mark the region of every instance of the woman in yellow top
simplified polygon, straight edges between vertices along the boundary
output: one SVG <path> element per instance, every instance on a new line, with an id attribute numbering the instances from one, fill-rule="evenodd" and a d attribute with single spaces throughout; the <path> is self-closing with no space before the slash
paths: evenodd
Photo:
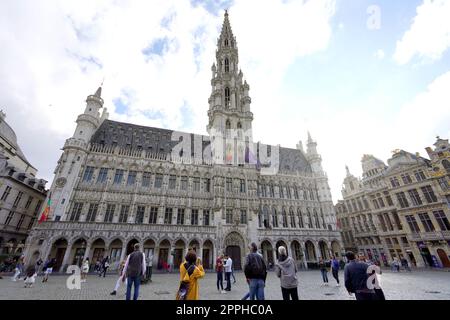
<path id="1" fill-rule="evenodd" d="M 199 287 L 198 280 L 204 276 L 205 274 L 203 267 L 200 262 L 200 259 L 197 259 L 195 252 L 191 250 L 187 254 L 185 258 L 186 262 L 180 265 L 180 281 L 184 281 L 189 283 L 188 290 L 186 296 L 186 300 L 199 300 Z"/>

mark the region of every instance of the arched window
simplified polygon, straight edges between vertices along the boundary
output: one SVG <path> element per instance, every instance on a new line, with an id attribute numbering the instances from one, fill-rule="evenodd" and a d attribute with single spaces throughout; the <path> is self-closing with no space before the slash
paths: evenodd
<path id="1" fill-rule="evenodd" d="M 228 39 L 225 39 L 224 44 L 227 48 L 229 44 Z"/>
<path id="2" fill-rule="evenodd" d="M 228 73 L 230 69 L 229 66 L 229 59 L 227 58 L 225 58 L 224 63 L 225 68 L 225 72 L 226 72 Z"/>
<path id="3" fill-rule="evenodd" d="M 313 226 L 311 213 L 309 208 L 307 208 L 308 225 L 308 228 L 312 228 Z"/>
<path id="4" fill-rule="evenodd" d="M 263 215 L 264 227 L 266 228 L 270 228 L 269 212 L 267 207 L 265 206 L 263 209 Z"/>
<path id="5" fill-rule="evenodd" d="M 291 228 L 296 228 L 296 224 L 294 212 L 292 208 L 290 208 L 290 220 Z"/>
<path id="6" fill-rule="evenodd" d="M 225 134 L 227 138 L 230 138 L 231 132 L 231 124 L 229 120 L 226 120 L 226 130 Z"/>
<path id="7" fill-rule="evenodd" d="M 302 214 L 300 208 L 298 208 L 297 211 L 298 218 L 299 224 L 299 228 L 304 228 L 304 224 Z"/>
<path id="8" fill-rule="evenodd" d="M 287 228 L 288 226 L 287 218 L 287 214 L 284 208 L 282 211 L 282 218 L 283 228 Z"/>
<path id="9" fill-rule="evenodd" d="M 450 172 L 450 162 L 448 160 L 444 159 L 443 161 L 442 159 L 442 164 L 444 168 L 447 172 Z"/>
<path id="10" fill-rule="evenodd" d="M 277 229 L 278 225 L 277 212 L 275 208 L 273 208 L 272 213 L 272 223 L 273 227 L 276 227 Z"/>
<path id="11" fill-rule="evenodd" d="M 229 87 L 226 87 L 225 90 L 225 107 L 228 108 L 229 108 L 230 104 L 230 91 Z"/>
<path id="12" fill-rule="evenodd" d="M 317 211 L 314 208 L 314 215 L 315 223 L 315 227 L 318 229 L 320 229 L 320 223 Z"/>

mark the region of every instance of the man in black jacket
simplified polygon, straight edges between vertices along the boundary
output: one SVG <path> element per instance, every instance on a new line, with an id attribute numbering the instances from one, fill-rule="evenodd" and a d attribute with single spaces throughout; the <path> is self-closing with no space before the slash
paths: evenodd
<path id="1" fill-rule="evenodd" d="M 264 293 L 265 282 L 267 275 L 266 265 L 261 255 L 257 251 L 257 246 L 254 242 L 249 246 L 250 254 L 246 258 L 244 269 L 245 275 L 249 284 L 250 293 L 250 300 L 265 300 Z"/>
<path id="2" fill-rule="evenodd" d="M 367 272 L 368 266 L 366 263 L 356 261 L 354 252 L 347 252 L 346 256 L 349 262 L 345 267 L 344 272 L 344 276 L 345 286 L 350 295 L 354 292 L 356 300 L 377 300 L 377 298 L 374 290 L 367 287 L 367 281 L 369 276 Z"/>

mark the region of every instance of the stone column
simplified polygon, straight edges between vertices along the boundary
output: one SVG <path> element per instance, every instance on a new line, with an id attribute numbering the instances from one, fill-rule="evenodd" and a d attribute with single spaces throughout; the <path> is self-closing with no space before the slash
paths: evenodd
<path id="1" fill-rule="evenodd" d="M 173 257 L 172 253 L 175 249 L 175 248 L 174 244 L 171 244 L 169 248 L 168 259 L 168 263 L 170 267 L 170 270 L 173 271 L 174 255 Z"/>
<path id="2" fill-rule="evenodd" d="M 306 245 L 304 243 L 300 243 L 301 248 L 303 255 L 303 257 L 302 258 L 305 269 L 308 269 L 307 261 L 306 256 L 307 254 L 306 249 Z"/>
<path id="3" fill-rule="evenodd" d="M 125 240 L 123 243 L 121 252 L 120 261 L 119 263 L 124 260 L 125 260 L 126 256 L 126 247 L 127 245 Z"/>
<path id="4" fill-rule="evenodd" d="M 73 243 L 69 243 L 67 247 L 65 252 L 62 264 L 59 270 L 60 273 L 63 272 L 65 266 L 68 264 L 72 249 L 72 247 Z"/>
<path id="5" fill-rule="evenodd" d="M 158 269 L 159 253 L 159 245 L 155 243 L 153 258 L 153 270 L 157 270 Z"/>
<path id="6" fill-rule="evenodd" d="M 87 244 L 83 258 L 83 262 L 86 258 L 89 258 L 90 251 L 91 247 L 91 243 L 87 243 Z"/>
<path id="7" fill-rule="evenodd" d="M 313 245 L 315 245 L 316 261 L 318 262 L 320 258 L 320 257 L 325 258 L 321 256 L 321 252 L 320 250 L 319 243 L 317 242 Z"/>

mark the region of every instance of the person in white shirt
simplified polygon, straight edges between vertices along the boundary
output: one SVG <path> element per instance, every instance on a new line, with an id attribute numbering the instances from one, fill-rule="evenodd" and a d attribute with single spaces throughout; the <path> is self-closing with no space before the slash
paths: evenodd
<path id="1" fill-rule="evenodd" d="M 225 277 L 227 285 L 225 289 L 225 291 L 231 291 L 231 281 L 232 265 L 233 263 L 231 257 L 230 257 L 227 255 L 225 255 L 225 263 L 224 265 Z"/>

